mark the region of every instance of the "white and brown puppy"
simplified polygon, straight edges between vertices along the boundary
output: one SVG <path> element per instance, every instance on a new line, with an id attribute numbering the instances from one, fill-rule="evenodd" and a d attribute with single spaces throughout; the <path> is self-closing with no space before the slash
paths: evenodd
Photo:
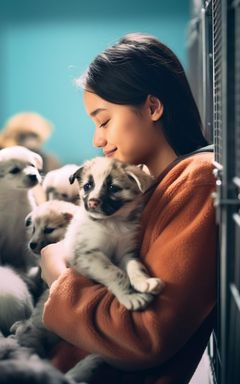
<path id="1" fill-rule="evenodd" d="M 42 166 L 42 160 L 39 155 L 21 146 L 15 146 L 0 150 L 0 208 L 1 212 L 0 225 L 1 240 L 0 241 L 0 265 L 8 265 L 13 266 L 19 270 L 26 271 L 28 267 L 35 264 L 34 256 L 28 251 L 26 233 L 24 222 L 26 216 L 32 209 L 29 198 L 29 191 L 41 181 L 39 170 Z"/>
<path id="2" fill-rule="evenodd" d="M 29 249 L 39 258 L 41 249 L 46 245 L 57 242 L 63 239 L 65 235 L 67 227 L 78 207 L 71 203 L 58 200 L 51 200 L 41 204 L 33 209 L 27 216 L 25 221 L 29 240 L 28 245 Z M 11 331 L 16 333 L 16 337 L 20 345 L 30 348 L 41 357 L 46 358 L 51 352 L 52 348 L 59 340 L 59 338 L 43 326 L 42 319 L 43 306 L 48 297 L 49 291 L 46 285 L 42 294 L 31 316 L 28 320 L 18 321 L 11 329 Z"/>
<path id="3" fill-rule="evenodd" d="M 75 204 L 79 204 L 79 191 L 77 181 L 71 185 L 69 182 L 69 178 L 80 166 L 73 164 L 67 164 L 60 168 L 51 171 L 47 173 L 43 181 L 42 186 L 46 196 L 46 200 L 61 200 L 70 202 Z"/>
<path id="4" fill-rule="evenodd" d="M 17 320 L 28 318 L 32 312 L 33 306 L 32 299 L 28 289 L 33 282 L 28 278 L 27 272 L 31 265 L 35 265 L 35 257 L 27 250 L 27 240 L 24 220 L 27 213 L 32 209 L 30 205 L 28 194 L 31 188 L 38 184 L 41 178 L 38 171 L 42 165 L 42 160 L 39 155 L 23 147 L 18 146 L 7 148 L 0 150 L 0 208 L 1 212 L 0 223 L 0 306 L 0 329 L 7 335 L 11 326 Z"/>
<path id="5" fill-rule="evenodd" d="M 134 310 L 145 308 L 152 299 L 152 295 L 161 291 L 163 285 L 160 279 L 151 277 L 138 257 L 138 251 L 137 237 L 139 226 L 139 219 L 144 203 L 143 194 L 154 180 L 137 166 L 127 165 L 117 160 L 102 157 L 98 157 L 83 164 L 70 178 L 71 183 L 77 178 L 79 185 L 81 202 L 77 213 L 73 218 L 67 230 L 64 242 L 66 249 L 66 253 L 69 257 L 68 261 L 71 267 L 79 273 L 105 285 L 127 309 Z"/>
<path id="6" fill-rule="evenodd" d="M 28 246 L 31 251 L 38 257 L 42 248 L 48 244 L 55 243 L 63 239 L 65 235 L 66 230 L 73 216 L 76 212 L 77 206 L 71 203 L 65 201 L 57 200 L 51 200 L 41 204 L 33 209 L 26 217 L 25 222 L 29 239 Z"/>

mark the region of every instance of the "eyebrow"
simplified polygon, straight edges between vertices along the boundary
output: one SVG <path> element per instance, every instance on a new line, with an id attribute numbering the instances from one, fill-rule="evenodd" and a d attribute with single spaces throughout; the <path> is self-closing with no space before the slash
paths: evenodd
<path id="1" fill-rule="evenodd" d="M 99 112 L 107 110 L 104 108 L 97 108 L 97 109 L 91 112 L 90 115 L 90 116 L 95 117 Z"/>

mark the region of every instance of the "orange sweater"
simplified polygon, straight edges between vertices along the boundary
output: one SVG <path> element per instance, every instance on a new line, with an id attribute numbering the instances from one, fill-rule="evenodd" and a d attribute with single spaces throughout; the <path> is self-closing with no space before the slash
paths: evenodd
<path id="1" fill-rule="evenodd" d="M 70 268 L 54 282 L 50 290 L 50 296 L 45 306 L 43 321 L 47 327 L 69 343 L 63 342 L 54 359 L 54 364 L 63 371 L 69 368 L 86 353 L 99 353 L 119 367 L 123 364 L 133 370 L 145 369 L 139 373 L 125 374 L 124 383 L 134 382 L 134 374 L 138 383 L 156 384 L 187 383 L 194 371 L 207 343 L 213 325 L 216 296 L 216 235 L 215 212 L 211 195 L 215 188 L 215 180 L 212 174 L 213 155 L 209 153 L 199 153 L 184 159 L 173 167 L 162 179 L 152 194 L 143 213 L 141 223 L 141 256 L 152 275 L 160 277 L 166 284 L 164 291 L 142 312 L 133 312 L 126 310 L 106 288 L 78 275 Z"/>

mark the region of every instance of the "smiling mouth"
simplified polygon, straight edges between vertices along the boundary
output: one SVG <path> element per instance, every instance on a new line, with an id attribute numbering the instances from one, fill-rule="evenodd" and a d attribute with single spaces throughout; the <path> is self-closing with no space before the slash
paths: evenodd
<path id="1" fill-rule="evenodd" d="M 110 151 L 105 151 L 104 154 L 106 157 L 110 157 L 113 156 L 114 152 L 118 149 L 116 148 Z"/>

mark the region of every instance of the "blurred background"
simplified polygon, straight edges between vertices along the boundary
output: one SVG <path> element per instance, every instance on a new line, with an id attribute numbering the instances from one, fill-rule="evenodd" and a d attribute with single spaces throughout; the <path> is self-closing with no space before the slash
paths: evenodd
<path id="1" fill-rule="evenodd" d="M 186 39 L 187 27 L 190 16 L 190 7 L 189 0 L 155 0 L 151 1 L 127 0 L 116 1 L 108 0 L 93 0 L 89 1 L 73 0 L 64 1 L 54 0 L 43 0 L 39 1 L 29 0 L 1 0 L 0 7 L 0 126 L 2 128 L 8 118 L 17 113 L 28 111 L 36 112 L 52 122 L 54 126 L 52 134 L 44 144 L 45 151 L 55 154 L 61 163 L 75 162 L 80 163 L 84 160 L 100 153 L 92 145 L 93 124 L 87 116 L 82 103 L 82 91 L 76 88 L 73 80 L 83 73 L 92 59 L 101 51 L 111 45 L 123 35 L 130 32 L 146 32 L 156 36 L 176 53 L 186 70 L 187 66 Z"/>

